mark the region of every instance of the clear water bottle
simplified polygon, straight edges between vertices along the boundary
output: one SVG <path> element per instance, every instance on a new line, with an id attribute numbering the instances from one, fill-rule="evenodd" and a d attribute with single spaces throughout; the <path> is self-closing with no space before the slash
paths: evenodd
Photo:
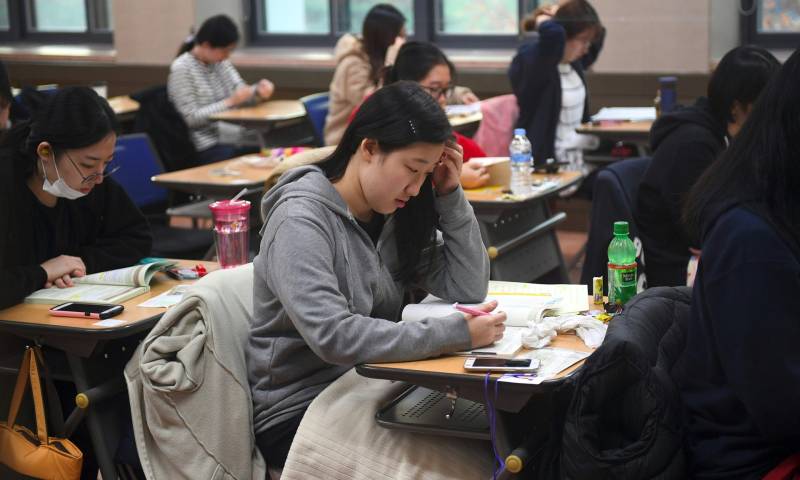
<path id="1" fill-rule="evenodd" d="M 530 192 L 531 184 L 531 176 L 533 165 L 532 149 L 531 142 L 527 139 L 525 129 L 518 128 L 514 130 L 514 135 L 510 144 L 509 149 L 511 168 L 511 189 L 513 194 L 524 195 Z"/>

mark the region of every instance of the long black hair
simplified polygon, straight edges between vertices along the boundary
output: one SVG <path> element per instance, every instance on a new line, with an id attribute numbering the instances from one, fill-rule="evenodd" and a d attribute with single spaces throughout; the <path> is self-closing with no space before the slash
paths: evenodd
<path id="1" fill-rule="evenodd" d="M 346 129 L 340 142 L 332 154 L 320 164 L 327 178 L 333 181 L 340 179 L 364 139 L 374 139 L 382 152 L 387 153 L 406 147 L 418 142 L 440 144 L 452 137 L 452 131 L 449 121 L 438 103 L 414 82 L 401 81 L 378 90 L 363 103 Z M 418 195 L 410 199 L 404 208 L 398 210 L 394 215 L 397 249 L 400 260 L 400 270 L 394 273 L 396 279 L 406 284 L 411 283 L 426 251 L 432 254 L 435 238 L 435 227 L 438 219 L 434 207 L 434 191 L 430 176 L 423 183 Z"/>
<path id="2" fill-rule="evenodd" d="M 764 87 L 780 68 L 780 63 L 770 52 L 763 48 L 749 45 L 734 48 L 724 55 L 712 74 L 707 89 L 707 93 L 710 108 L 714 116 L 724 125 L 733 122 L 731 111 L 736 100 L 744 107 L 754 102 Z"/>
<path id="3" fill-rule="evenodd" d="M 377 84 L 381 72 L 384 65 L 387 49 L 393 44 L 405 25 L 406 19 L 402 13 L 395 7 L 389 4 L 377 4 L 369 10 L 364 20 L 362 28 L 362 40 L 363 48 L 369 59 L 371 70 L 372 81 Z"/>
<path id="4" fill-rule="evenodd" d="M 442 51 L 436 45 L 426 42 L 410 41 L 403 44 L 399 50 L 394 64 L 385 68 L 383 75 L 383 84 L 387 85 L 402 80 L 408 80 L 418 82 L 425 78 L 436 65 L 444 65 L 448 67 L 451 77 L 455 77 L 455 67 Z"/>
<path id="5" fill-rule="evenodd" d="M 240 36 L 237 28 L 233 20 L 226 15 L 220 14 L 209 18 L 205 20 L 195 35 L 189 37 L 180 47 L 177 56 L 192 50 L 193 46 L 208 42 L 212 48 L 223 48 L 239 42 Z"/>
<path id="6" fill-rule="evenodd" d="M 760 214 L 771 223 L 794 250 L 800 252 L 800 158 L 800 76 L 800 50 L 796 50 L 768 84 L 756 102 L 744 125 L 729 147 L 704 173 L 691 190 L 683 214 L 685 225 L 692 238 L 702 239 L 719 215 L 733 205 L 741 205 Z"/>
<path id="7" fill-rule="evenodd" d="M 33 119 L 17 123 L 3 136 L 0 148 L 13 150 L 14 161 L 19 162 L 20 171 L 26 178 L 35 172 L 38 157 L 37 148 L 41 142 L 48 142 L 56 156 L 64 150 L 88 147 L 100 141 L 110 134 L 118 131 L 115 114 L 106 100 L 101 97 L 91 88 L 82 86 L 60 88 L 34 115 Z"/>

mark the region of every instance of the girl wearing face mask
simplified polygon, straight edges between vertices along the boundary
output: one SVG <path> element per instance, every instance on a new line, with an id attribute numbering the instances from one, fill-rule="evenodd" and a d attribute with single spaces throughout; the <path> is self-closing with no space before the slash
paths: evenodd
<path id="1" fill-rule="evenodd" d="M 115 116 L 108 103 L 88 87 L 69 87 L 59 90 L 32 120 L 18 123 L 4 136 L 0 149 L 0 246 L 0 309 L 18 303 L 35 290 L 51 286 L 62 288 L 72 286 L 71 277 L 128 266 L 149 254 L 152 240 L 147 221 L 121 187 L 107 176 L 119 167 L 112 163 L 116 138 Z"/>
<path id="2" fill-rule="evenodd" d="M 331 156 L 318 165 L 299 167 L 287 172 L 265 196 L 260 207 L 265 223 L 260 251 L 254 262 L 254 310 L 247 355 L 257 443 L 271 467 L 282 467 L 298 426 L 308 405 L 328 385 L 358 363 L 413 360 L 492 343 L 503 335 L 505 316 L 504 312 L 475 317 L 454 313 L 446 317 L 401 324 L 399 320 L 405 292 L 419 287 L 449 301 L 476 302 L 485 298 L 489 276 L 489 263 L 475 216 L 459 184 L 462 156 L 461 148 L 450 140 L 452 131 L 445 113 L 430 95 L 413 82 L 399 82 L 379 90 L 363 103 Z M 482 305 L 483 310 L 491 311 L 497 304 Z"/>
<path id="3" fill-rule="evenodd" d="M 201 163 L 208 163 L 227 159 L 254 149 L 238 145 L 246 136 L 246 129 L 224 122 L 211 122 L 208 117 L 213 114 L 260 100 L 271 98 L 275 87 L 269 80 L 263 79 L 252 85 L 246 84 L 228 58 L 236 47 L 239 40 L 239 32 L 232 19 L 224 15 L 217 15 L 207 19 L 201 26 L 196 35 L 185 42 L 171 66 L 168 81 L 168 96 L 187 123 Z"/>
<path id="4" fill-rule="evenodd" d="M 593 64 L 602 49 L 605 31 L 594 8 L 585 0 L 568 0 L 559 4 L 537 9 L 522 21 L 522 30 L 526 32 L 534 31 L 538 34 L 532 36 L 521 45 L 511 63 L 508 74 L 519 106 L 519 114 L 516 127 L 525 129 L 532 143 L 534 160 L 537 167 L 545 165 L 548 159 L 580 164 L 580 151 L 591 144 L 590 139 L 577 134 L 574 129 L 583 122 L 588 121 L 588 96 L 583 71 Z"/>

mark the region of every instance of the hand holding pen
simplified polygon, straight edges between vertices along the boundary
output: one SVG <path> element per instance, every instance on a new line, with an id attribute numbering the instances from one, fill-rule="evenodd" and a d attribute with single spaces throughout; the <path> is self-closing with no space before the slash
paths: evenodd
<path id="1" fill-rule="evenodd" d="M 497 307 L 497 301 L 495 300 L 473 307 L 456 304 L 453 307 L 464 313 L 471 339 L 471 349 L 488 345 L 502 339 L 505 330 L 506 312 L 500 312 L 492 313 Z"/>

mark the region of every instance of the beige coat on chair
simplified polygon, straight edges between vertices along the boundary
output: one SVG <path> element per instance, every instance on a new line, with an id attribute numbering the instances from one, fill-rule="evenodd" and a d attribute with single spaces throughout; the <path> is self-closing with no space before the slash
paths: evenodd
<path id="1" fill-rule="evenodd" d="M 196 479 L 201 480 L 264 480 L 266 473 L 265 463 L 256 445 L 252 424 L 252 405 L 244 352 L 249 333 L 249 323 L 252 316 L 253 272 L 252 263 L 237 268 L 212 272 L 192 286 L 179 304 L 168 310 L 140 345 L 125 369 L 136 443 L 143 469 L 148 480 Z"/>

